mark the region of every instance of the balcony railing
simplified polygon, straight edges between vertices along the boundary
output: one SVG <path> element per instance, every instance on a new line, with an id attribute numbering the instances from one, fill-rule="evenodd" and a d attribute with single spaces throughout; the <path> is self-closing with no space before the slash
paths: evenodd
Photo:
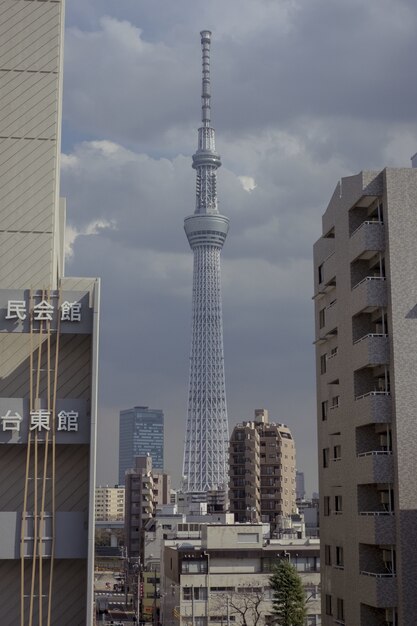
<path id="1" fill-rule="evenodd" d="M 388 334 L 384 333 L 369 333 L 365 335 L 353 342 L 353 345 L 359 344 L 361 342 L 367 339 L 371 338 L 380 337 L 387 338 L 388 336 Z"/>
<path id="2" fill-rule="evenodd" d="M 383 396 L 389 396 L 391 395 L 389 391 L 378 391 L 374 390 L 361 395 L 356 396 L 355 399 L 355 400 L 359 400 L 367 397 L 374 396 L 378 396 L 376 395 Z"/>
<path id="3" fill-rule="evenodd" d="M 359 287 L 361 285 L 369 281 L 386 281 L 386 277 L 380 276 L 367 276 L 355 285 L 352 289 L 352 291 Z"/>
<path id="4" fill-rule="evenodd" d="M 368 220 L 364 222 L 357 228 L 351 233 L 350 238 L 352 238 L 355 234 L 356 233 L 366 226 L 366 225 L 377 224 L 383 225 L 384 224 L 382 221 L 378 220 Z"/>
<path id="5" fill-rule="evenodd" d="M 390 450 L 375 450 L 371 451 L 359 453 L 357 455 L 358 458 L 362 457 L 373 456 L 389 456 L 393 454 L 394 453 Z"/>
<path id="6" fill-rule="evenodd" d="M 360 510 L 359 515 L 364 516 L 370 516 L 374 517 L 385 516 L 392 516 L 394 515 L 394 511 L 361 511 Z"/>
<path id="7" fill-rule="evenodd" d="M 360 573 L 362 575 L 368 576 L 376 578 L 395 578 L 397 573 L 393 572 L 386 572 L 382 573 L 376 572 L 372 572 L 361 570 Z"/>

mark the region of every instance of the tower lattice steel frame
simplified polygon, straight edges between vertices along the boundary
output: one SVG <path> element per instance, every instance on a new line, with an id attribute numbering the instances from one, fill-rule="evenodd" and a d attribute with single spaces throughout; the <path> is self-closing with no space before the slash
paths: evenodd
<path id="1" fill-rule="evenodd" d="M 196 212 L 185 219 L 184 226 L 189 243 L 194 255 L 193 284 L 192 331 L 188 408 L 183 467 L 183 488 L 185 492 L 205 492 L 226 487 L 228 482 L 227 457 L 229 440 L 225 385 L 222 316 L 220 255 L 229 227 L 229 219 L 218 212 L 216 183 L 218 167 L 222 164 L 215 148 L 215 130 L 211 127 L 210 114 L 210 54 L 211 32 L 206 30 L 201 32 L 202 58 L 202 125 L 198 131 L 198 148 L 193 157 L 192 167 L 196 170 Z"/>

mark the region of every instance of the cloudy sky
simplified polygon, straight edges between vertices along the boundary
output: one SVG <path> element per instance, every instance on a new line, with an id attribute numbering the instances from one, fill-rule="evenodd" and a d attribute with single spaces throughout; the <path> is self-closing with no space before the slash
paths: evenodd
<path id="1" fill-rule="evenodd" d="M 252 416 L 255 408 L 268 407 L 271 417 L 290 425 L 296 440 L 299 469 L 306 472 L 308 492 L 316 488 L 315 379 L 313 351 L 312 246 L 321 233 L 321 216 L 339 178 L 364 169 L 409 165 L 409 158 L 417 149 L 417 83 L 414 72 L 417 55 L 417 4 L 412 0 L 132 0 L 67 0 L 63 126 L 62 194 L 68 202 L 68 250 L 67 275 L 96 275 L 102 277 L 102 311 L 98 480 L 101 484 L 117 482 L 119 410 L 140 404 L 163 409 L 166 417 L 166 466 L 177 482 L 180 475 L 186 407 L 191 320 L 192 255 L 183 232 L 183 218 L 194 211 L 194 176 L 190 157 L 195 149 L 200 116 L 200 29 L 213 30 L 212 61 L 213 120 L 223 164 L 218 177 L 220 210 L 232 220 L 223 254 L 222 267 L 226 377 L 230 425 Z"/>

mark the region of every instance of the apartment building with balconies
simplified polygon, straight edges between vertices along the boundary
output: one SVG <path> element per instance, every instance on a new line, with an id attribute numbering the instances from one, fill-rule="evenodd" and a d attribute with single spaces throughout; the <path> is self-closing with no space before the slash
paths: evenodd
<path id="1" fill-rule="evenodd" d="M 323 625 L 344 624 L 348 626 L 414 626 L 417 622 L 417 597 L 413 589 L 417 575 L 417 494 L 416 467 L 417 431 L 416 424 L 417 388 L 415 381 L 417 364 L 417 169 L 387 169 L 377 172 L 366 171 L 340 180 L 323 217 L 323 234 L 314 247 L 314 282 L 320 501 L 320 529 L 322 557 L 322 599 Z"/>
<path id="2" fill-rule="evenodd" d="M 124 521 L 125 496 L 125 490 L 124 486 L 115 485 L 114 487 L 110 487 L 108 485 L 96 487 L 95 493 L 95 521 Z"/>
<path id="3" fill-rule="evenodd" d="M 256 409 L 254 421 L 240 423 L 235 426 L 230 439 L 229 456 L 229 490 L 230 508 L 237 522 L 269 522 L 272 536 L 286 525 L 285 520 L 297 511 L 295 484 L 295 443 L 289 428 L 283 424 L 269 422 L 268 410 L 264 409 Z"/>
<path id="4" fill-rule="evenodd" d="M 160 470 L 153 469 L 151 455 L 135 458 L 135 467 L 125 473 L 125 538 L 128 557 L 135 559 L 140 558 L 143 563 L 144 553 L 144 532 L 147 521 L 155 516 L 158 507 L 169 503 L 170 497 L 170 476 Z"/>

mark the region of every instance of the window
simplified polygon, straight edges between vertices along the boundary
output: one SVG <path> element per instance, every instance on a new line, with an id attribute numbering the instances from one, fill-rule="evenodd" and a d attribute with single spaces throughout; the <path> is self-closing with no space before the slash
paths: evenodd
<path id="1" fill-rule="evenodd" d="M 324 328 L 325 324 L 325 308 L 322 308 L 319 312 L 319 327 L 320 329 Z"/>
<path id="2" fill-rule="evenodd" d="M 200 587 L 194 586 L 196 587 L 183 587 L 183 600 L 190 601 L 194 596 L 194 600 L 207 600 L 207 587 Z"/>
<path id="3" fill-rule="evenodd" d="M 330 545 L 326 545 L 324 546 L 325 554 L 325 563 L 326 565 L 330 565 L 332 564 L 331 553 L 331 547 Z"/>
<path id="4" fill-rule="evenodd" d="M 332 408 L 337 408 L 339 405 L 339 396 L 334 396 L 332 399 Z"/>
<path id="5" fill-rule="evenodd" d="M 321 415 L 322 421 L 323 421 L 327 420 L 328 410 L 328 402 L 327 400 L 321 403 Z"/>
<path id="6" fill-rule="evenodd" d="M 342 513 L 343 508 L 342 507 L 342 496 L 340 495 L 336 495 L 335 498 L 335 513 L 338 514 Z"/>
<path id="7" fill-rule="evenodd" d="M 259 534 L 257 533 L 238 533 L 237 540 L 238 543 L 258 543 L 259 541 Z"/>
<path id="8" fill-rule="evenodd" d="M 343 547 L 340 546 L 336 546 L 336 566 L 340 567 L 344 567 L 344 558 Z"/>
<path id="9" fill-rule="evenodd" d="M 330 504 L 330 497 L 328 496 L 324 496 L 324 504 L 323 508 L 324 516 L 329 516 L 331 511 Z"/>
<path id="10" fill-rule="evenodd" d="M 202 560 L 190 560 L 186 559 L 182 561 L 182 570 L 181 568 L 182 573 L 207 573 L 207 562 Z"/>
<path id="11" fill-rule="evenodd" d="M 331 595 L 327 594 L 325 596 L 325 609 L 326 615 L 332 615 L 332 599 Z"/>
<path id="12" fill-rule="evenodd" d="M 328 355 L 324 354 L 320 356 L 320 370 L 321 374 L 325 374 L 326 372 L 327 360 L 327 356 Z"/>
<path id="13" fill-rule="evenodd" d="M 329 448 L 324 448 L 322 452 L 323 456 L 323 468 L 327 468 L 329 465 Z"/>
<path id="14" fill-rule="evenodd" d="M 319 284 L 323 282 L 323 264 L 322 264 L 318 266 L 318 280 Z"/>
<path id="15" fill-rule="evenodd" d="M 340 444 L 333 446 L 333 456 L 334 460 L 340 460 L 341 458 L 341 446 Z"/>
<path id="16" fill-rule="evenodd" d="M 344 622 L 344 600 L 340 598 L 337 598 L 336 611 L 336 619 Z"/>

